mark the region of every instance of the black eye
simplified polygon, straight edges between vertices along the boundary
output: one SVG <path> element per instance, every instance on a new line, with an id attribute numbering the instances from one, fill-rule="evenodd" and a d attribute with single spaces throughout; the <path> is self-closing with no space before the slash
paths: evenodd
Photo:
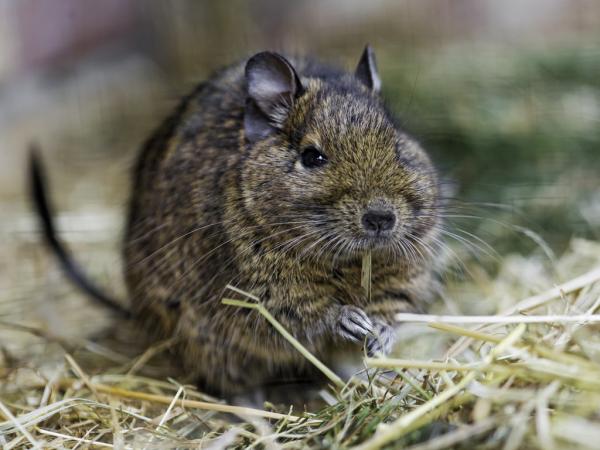
<path id="1" fill-rule="evenodd" d="M 313 145 L 304 149 L 301 155 L 301 161 L 303 166 L 307 168 L 314 168 L 322 166 L 328 162 L 327 157 L 316 148 Z"/>

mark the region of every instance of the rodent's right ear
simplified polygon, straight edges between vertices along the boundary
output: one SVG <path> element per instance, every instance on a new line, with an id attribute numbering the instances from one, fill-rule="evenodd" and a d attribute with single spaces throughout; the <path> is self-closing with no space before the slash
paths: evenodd
<path id="1" fill-rule="evenodd" d="M 266 137 L 276 129 L 280 128 L 287 117 L 296 98 L 302 94 L 304 90 L 299 77 L 292 65 L 281 55 L 270 52 L 263 52 L 255 55 L 248 60 L 245 69 L 245 74 L 248 96 L 244 117 L 245 134 L 248 141 L 253 142 Z"/>

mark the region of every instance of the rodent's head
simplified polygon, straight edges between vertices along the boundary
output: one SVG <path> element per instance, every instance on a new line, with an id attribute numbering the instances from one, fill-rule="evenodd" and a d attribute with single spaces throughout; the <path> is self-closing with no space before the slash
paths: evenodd
<path id="1" fill-rule="evenodd" d="M 278 240 L 282 250 L 299 250 L 308 256 L 323 258 L 355 258 L 368 250 L 384 253 L 391 257 L 413 260 L 428 254 L 435 237 L 438 223 L 438 184 L 434 169 L 427 155 L 416 142 L 400 129 L 379 96 L 380 82 L 372 50 L 367 46 L 354 75 L 346 74 L 335 77 L 301 77 L 287 60 L 278 54 L 267 52 L 256 54 L 246 64 L 247 100 L 244 119 L 244 133 L 247 154 L 243 161 L 241 187 L 246 210 Z"/>

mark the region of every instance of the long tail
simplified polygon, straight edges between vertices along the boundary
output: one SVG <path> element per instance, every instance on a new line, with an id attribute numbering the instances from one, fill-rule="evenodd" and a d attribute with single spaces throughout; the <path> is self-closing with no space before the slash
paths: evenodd
<path id="1" fill-rule="evenodd" d="M 30 181 L 30 192 L 33 205 L 39 219 L 44 238 L 67 276 L 74 284 L 98 302 L 129 318 L 131 313 L 119 302 L 105 293 L 92 282 L 72 257 L 68 250 L 58 238 L 50 206 L 46 195 L 47 187 L 42 161 L 37 148 L 32 145 L 30 149 L 29 161 Z"/>

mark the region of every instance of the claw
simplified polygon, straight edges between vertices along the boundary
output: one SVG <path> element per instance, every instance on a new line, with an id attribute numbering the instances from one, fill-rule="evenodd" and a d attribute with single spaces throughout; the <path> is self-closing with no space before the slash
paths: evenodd
<path id="1" fill-rule="evenodd" d="M 387 355 L 391 352 L 395 339 L 395 329 L 392 327 L 382 322 L 377 322 L 375 325 L 375 331 L 371 335 L 367 337 L 366 347 L 368 356 L 373 356 L 379 354 Z"/>
<path id="2" fill-rule="evenodd" d="M 352 306 L 347 305 L 342 307 L 338 320 L 338 333 L 344 338 L 354 342 L 360 342 L 364 341 L 365 337 L 373 332 L 373 323 L 362 309 Z"/>

